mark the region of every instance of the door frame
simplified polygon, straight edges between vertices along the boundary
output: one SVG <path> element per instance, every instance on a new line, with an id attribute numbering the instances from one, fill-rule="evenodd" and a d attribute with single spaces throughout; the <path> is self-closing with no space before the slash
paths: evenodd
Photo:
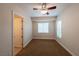
<path id="1" fill-rule="evenodd" d="M 12 14 L 12 48 L 10 49 L 12 49 L 11 53 L 12 51 L 12 56 L 14 56 L 13 53 L 13 39 L 14 29 L 13 31 L 14 27 L 13 29 L 14 25 L 14 17 L 17 16 L 22 18 L 22 50 L 23 48 L 23 44 L 24 40 L 23 42 L 24 38 L 24 37 L 23 33 L 24 35 L 23 29 L 24 29 L 23 25 L 24 21 L 23 22 L 24 18 L 24 17 L 20 15 L 19 14 L 14 12 L 13 10 L 11 14 Z"/>

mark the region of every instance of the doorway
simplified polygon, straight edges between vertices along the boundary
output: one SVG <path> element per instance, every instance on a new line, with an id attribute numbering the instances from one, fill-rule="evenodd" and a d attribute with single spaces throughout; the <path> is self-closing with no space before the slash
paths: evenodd
<path id="1" fill-rule="evenodd" d="M 15 15 L 14 14 L 13 23 L 13 55 L 15 55 L 21 51 L 23 47 L 23 18 L 21 16 Z"/>

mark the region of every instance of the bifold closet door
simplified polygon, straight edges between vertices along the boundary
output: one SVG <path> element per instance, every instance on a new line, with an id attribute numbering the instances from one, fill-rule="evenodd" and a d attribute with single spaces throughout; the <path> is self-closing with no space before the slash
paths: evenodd
<path id="1" fill-rule="evenodd" d="M 18 54 L 19 50 L 21 50 L 23 46 L 23 19 L 22 18 L 18 16 L 14 16 L 14 20 L 13 25 L 14 23 L 13 28 L 13 47 L 15 52 L 15 49 Z"/>

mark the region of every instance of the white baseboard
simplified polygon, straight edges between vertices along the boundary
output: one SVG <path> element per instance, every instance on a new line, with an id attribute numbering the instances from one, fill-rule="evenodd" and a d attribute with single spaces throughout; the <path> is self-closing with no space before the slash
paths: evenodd
<path id="1" fill-rule="evenodd" d="M 26 45 L 27 47 L 27 44 L 33 39 L 28 40 L 24 45 L 23 43 L 23 49 Z"/>
<path id="2" fill-rule="evenodd" d="M 57 40 L 56 40 L 61 46 L 69 52 L 72 56 L 76 56 L 73 52 L 69 51 L 71 50 L 69 49 L 59 41 Z"/>
<path id="3" fill-rule="evenodd" d="M 53 38 L 43 37 L 33 37 L 33 39 L 55 39 L 57 38 Z"/>

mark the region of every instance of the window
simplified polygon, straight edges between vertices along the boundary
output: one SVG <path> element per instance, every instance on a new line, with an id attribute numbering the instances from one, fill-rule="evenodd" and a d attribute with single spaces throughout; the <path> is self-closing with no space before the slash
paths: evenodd
<path id="1" fill-rule="evenodd" d="M 48 33 L 49 32 L 48 28 L 49 30 L 49 23 L 38 23 L 38 33 Z"/>
<path id="2" fill-rule="evenodd" d="M 61 38 L 62 33 L 61 32 L 61 26 L 62 24 L 60 20 L 57 22 L 57 37 L 60 38 Z"/>

